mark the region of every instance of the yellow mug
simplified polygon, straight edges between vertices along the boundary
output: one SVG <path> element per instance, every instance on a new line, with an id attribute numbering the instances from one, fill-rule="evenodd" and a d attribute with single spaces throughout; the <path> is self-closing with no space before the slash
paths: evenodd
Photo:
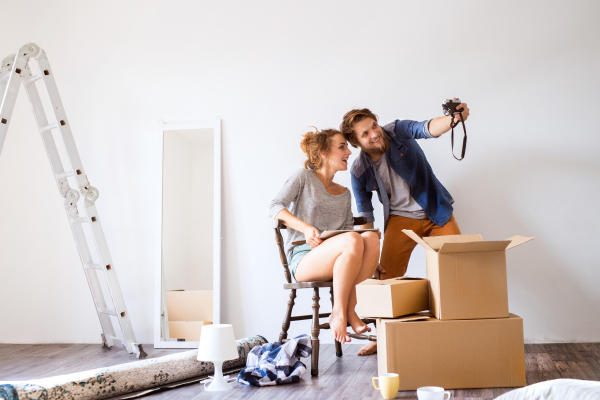
<path id="1" fill-rule="evenodd" d="M 399 388 L 399 375 L 395 373 L 386 373 L 373 378 L 373 385 L 376 389 L 380 391 L 384 399 L 394 399 L 397 395 Z M 378 388 L 375 382 L 377 379 L 379 386 Z"/>

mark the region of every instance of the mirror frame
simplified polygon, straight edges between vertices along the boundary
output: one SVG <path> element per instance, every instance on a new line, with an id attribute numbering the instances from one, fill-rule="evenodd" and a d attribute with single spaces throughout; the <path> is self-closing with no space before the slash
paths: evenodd
<path id="1" fill-rule="evenodd" d="M 162 294 L 162 285 L 163 281 L 162 268 L 162 217 L 163 195 L 163 171 L 164 131 L 194 129 L 213 129 L 214 133 L 214 183 L 213 258 L 213 324 L 220 324 L 221 300 L 221 169 L 221 120 L 217 118 L 208 118 L 190 121 L 169 121 L 159 120 L 158 124 L 157 147 L 157 162 L 156 180 L 158 184 L 156 196 L 157 200 L 156 212 L 157 218 L 157 227 L 155 265 L 154 348 L 198 348 L 199 342 L 185 342 L 161 337 L 161 325 L 164 315 L 162 306 L 167 303 Z"/>

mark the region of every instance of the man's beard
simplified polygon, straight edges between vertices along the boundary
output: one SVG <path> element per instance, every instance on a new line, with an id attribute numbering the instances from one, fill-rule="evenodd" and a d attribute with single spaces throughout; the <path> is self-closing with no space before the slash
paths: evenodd
<path id="1" fill-rule="evenodd" d="M 388 150 L 390 146 L 389 141 L 385 134 L 386 133 L 382 133 L 381 138 L 382 143 L 379 147 L 375 147 L 373 146 L 368 149 L 367 153 L 375 155 L 379 155 L 383 154 L 388 151 Z"/>

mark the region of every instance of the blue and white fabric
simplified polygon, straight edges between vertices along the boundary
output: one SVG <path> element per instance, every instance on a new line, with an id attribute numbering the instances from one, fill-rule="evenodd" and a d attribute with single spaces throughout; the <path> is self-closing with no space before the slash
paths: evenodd
<path id="1" fill-rule="evenodd" d="M 238 378 L 238 382 L 246 385 L 259 386 L 268 386 L 295 383 L 299 382 L 302 376 L 306 371 L 306 365 L 300 361 L 300 357 L 309 357 L 312 352 L 311 341 L 308 335 L 304 334 L 288 341 L 282 345 L 281 342 L 267 343 L 261 346 L 257 345 L 248 354 L 247 359 L 246 368 L 239 373 Z"/>

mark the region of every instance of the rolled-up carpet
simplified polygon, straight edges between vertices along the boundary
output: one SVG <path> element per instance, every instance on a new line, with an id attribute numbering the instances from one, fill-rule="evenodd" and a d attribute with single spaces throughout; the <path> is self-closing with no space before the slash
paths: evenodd
<path id="1" fill-rule="evenodd" d="M 198 376 L 209 374 L 213 372 L 213 364 L 209 362 L 202 362 L 197 360 L 197 349 L 160 357 L 65 375 L 27 381 L 0 382 L 0 399 L 5 400 L 59 399 L 64 400 L 102 399 L 158 386 Z M 254 346 L 268 343 L 265 338 L 259 335 L 236 340 L 239 358 L 227 361 L 222 365 L 225 370 L 245 365 L 247 355 Z"/>

